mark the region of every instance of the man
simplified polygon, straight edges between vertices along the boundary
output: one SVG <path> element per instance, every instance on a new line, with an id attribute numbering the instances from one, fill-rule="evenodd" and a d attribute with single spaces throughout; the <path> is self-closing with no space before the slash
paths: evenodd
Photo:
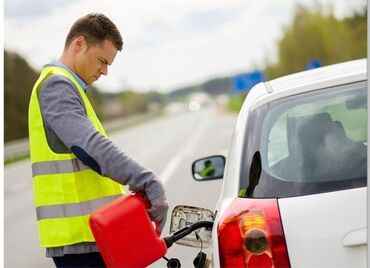
<path id="1" fill-rule="evenodd" d="M 204 166 L 202 170 L 201 170 L 199 174 L 204 177 L 213 176 L 215 172 L 215 169 L 212 164 L 211 160 L 206 160 L 204 164 Z"/>
<path id="2" fill-rule="evenodd" d="M 52 257 L 57 267 L 103 267 L 104 264 L 88 224 L 89 215 L 96 209 L 122 195 L 123 191 L 122 185 L 128 185 L 133 192 L 144 191 L 151 203 L 151 208 L 147 210 L 152 220 L 160 222 L 159 231 L 163 229 L 166 219 L 168 206 L 163 187 L 156 175 L 143 167 L 123 153 L 109 140 L 86 95 L 86 88 L 101 76 L 108 74 L 108 66 L 112 64 L 116 55 L 122 48 L 122 38 L 116 26 L 104 14 L 92 13 L 77 20 L 71 28 L 65 42 L 65 48 L 59 60 L 43 67 L 41 74 L 33 89 L 29 109 L 29 133 L 37 222 L 41 246 L 46 248 L 47 257 Z"/>

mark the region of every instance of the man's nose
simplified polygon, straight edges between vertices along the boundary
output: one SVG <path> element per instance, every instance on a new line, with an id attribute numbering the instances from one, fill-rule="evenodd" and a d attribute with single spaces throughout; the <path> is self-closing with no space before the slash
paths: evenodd
<path id="1" fill-rule="evenodd" d="M 103 65 L 100 70 L 100 71 L 103 75 L 107 75 L 108 73 L 108 65 Z"/>

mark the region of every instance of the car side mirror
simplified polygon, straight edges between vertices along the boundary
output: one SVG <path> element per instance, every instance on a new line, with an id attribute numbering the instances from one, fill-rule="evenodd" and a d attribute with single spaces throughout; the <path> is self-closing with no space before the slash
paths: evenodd
<path id="1" fill-rule="evenodd" d="M 192 174 L 194 179 L 199 181 L 208 180 L 220 179 L 223 178 L 223 175 L 225 167 L 225 157 L 221 155 L 217 155 L 208 157 L 200 159 L 199 159 L 193 162 L 192 167 Z"/>
<path id="2" fill-rule="evenodd" d="M 215 215 L 212 211 L 207 209 L 189 206 L 180 205 L 175 207 L 172 212 L 171 216 L 170 231 L 170 235 L 180 230 L 185 227 L 201 221 L 214 221 Z M 178 244 L 192 247 L 205 248 L 210 247 L 211 243 L 212 233 L 212 228 L 205 228 L 205 227 L 192 232 L 174 243 Z"/>

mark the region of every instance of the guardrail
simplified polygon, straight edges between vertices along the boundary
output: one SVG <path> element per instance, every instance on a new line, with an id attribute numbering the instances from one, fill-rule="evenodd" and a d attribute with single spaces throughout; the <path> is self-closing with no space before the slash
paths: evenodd
<path id="1" fill-rule="evenodd" d="M 24 139 L 18 140 L 10 142 L 5 143 L 4 146 L 4 161 L 6 162 L 12 159 L 20 158 L 29 155 L 29 142 L 28 137 Z"/>
<path id="2" fill-rule="evenodd" d="M 164 112 L 158 112 L 142 115 L 137 115 L 122 119 L 123 118 L 108 121 L 103 124 L 107 132 L 110 133 L 123 128 L 127 127 L 155 118 L 164 114 Z M 4 146 L 4 162 L 7 163 L 10 161 L 17 159 L 26 158 L 29 154 L 29 142 L 28 138 L 24 138 L 26 139 L 17 140 L 5 143 Z"/>

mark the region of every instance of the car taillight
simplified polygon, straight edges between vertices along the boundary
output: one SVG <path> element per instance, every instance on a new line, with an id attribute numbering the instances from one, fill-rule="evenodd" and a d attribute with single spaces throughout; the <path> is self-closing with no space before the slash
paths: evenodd
<path id="1" fill-rule="evenodd" d="M 267 268 L 290 267 L 286 244 L 282 227 L 277 201 L 276 199 L 262 199 L 264 200 L 237 198 L 231 205 L 220 220 L 218 227 L 218 237 L 220 256 L 220 262 L 222 267 L 240 267 L 253 268 L 260 267 Z"/>

